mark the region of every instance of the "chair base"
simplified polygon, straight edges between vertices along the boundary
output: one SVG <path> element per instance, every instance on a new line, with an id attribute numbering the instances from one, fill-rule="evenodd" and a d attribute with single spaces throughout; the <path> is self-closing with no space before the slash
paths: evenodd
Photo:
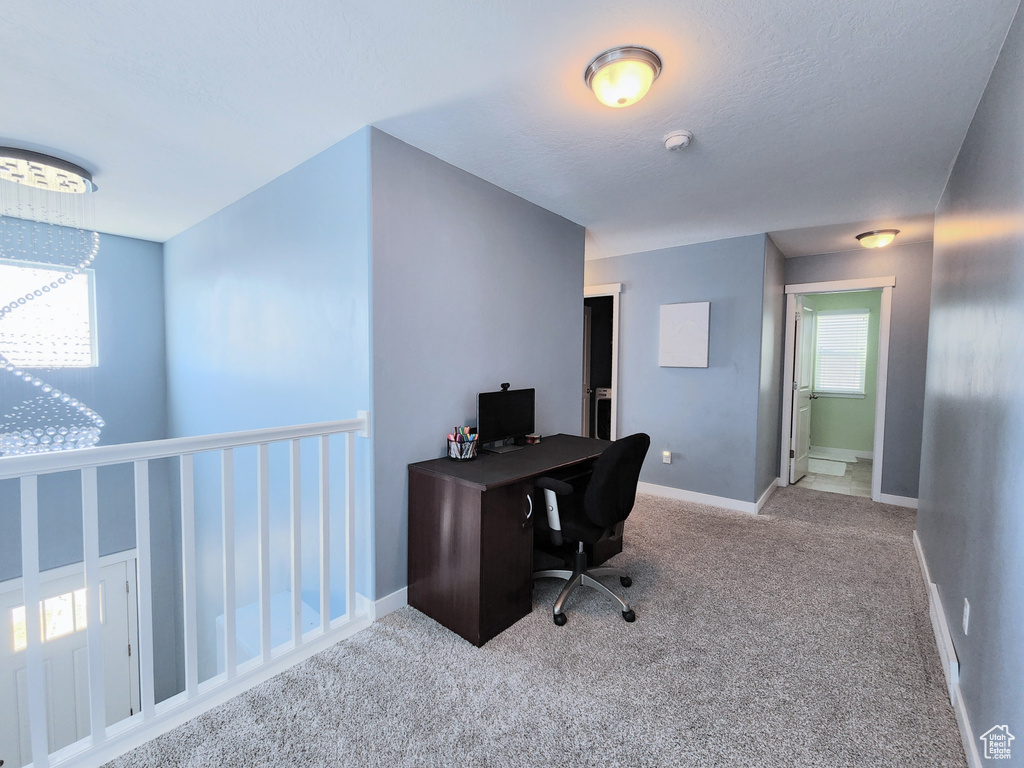
<path id="1" fill-rule="evenodd" d="M 533 572 L 533 578 L 560 578 L 566 582 L 553 606 L 554 623 L 561 625 L 565 623 L 564 606 L 570 594 L 579 587 L 585 586 L 595 590 L 604 595 L 619 605 L 624 619 L 628 622 L 635 621 L 635 614 L 627 602 L 601 582 L 597 581 L 597 577 L 618 576 L 623 586 L 628 588 L 631 584 L 631 579 L 623 569 L 609 566 L 601 566 L 588 569 L 586 563 L 586 555 L 581 544 L 575 555 L 574 570 L 560 569 L 546 569 Z"/>

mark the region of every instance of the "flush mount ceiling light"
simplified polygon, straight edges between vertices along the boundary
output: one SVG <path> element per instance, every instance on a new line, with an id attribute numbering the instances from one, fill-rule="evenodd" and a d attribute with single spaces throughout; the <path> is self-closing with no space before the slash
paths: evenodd
<path id="1" fill-rule="evenodd" d="M 79 194 L 96 191 L 90 173 L 77 165 L 47 155 L 20 149 L 0 147 L 0 178 L 37 189 Z"/>
<path id="2" fill-rule="evenodd" d="M 894 240 L 895 236 L 899 234 L 900 230 L 894 229 L 883 229 L 863 233 L 856 236 L 856 238 L 861 245 L 866 248 L 880 248 L 889 244 Z"/>
<path id="3" fill-rule="evenodd" d="M 651 85 L 662 72 L 662 60 L 653 50 L 639 46 L 621 46 L 603 52 L 592 60 L 585 70 L 585 82 L 603 104 L 616 108 L 627 107 L 639 101 L 648 91 Z"/>

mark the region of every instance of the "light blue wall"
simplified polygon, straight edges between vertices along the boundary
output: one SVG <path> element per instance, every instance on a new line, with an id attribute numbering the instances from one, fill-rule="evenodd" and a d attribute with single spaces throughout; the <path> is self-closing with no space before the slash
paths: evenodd
<path id="1" fill-rule="evenodd" d="M 364 129 L 165 243 L 169 409 L 171 436 L 213 433 L 352 418 L 370 406 L 369 243 L 369 129 Z M 203 678 L 215 672 L 215 619 L 222 611 L 221 579 L 220 475 L 216 457 L 205 457 L 196 463 L 198 580 L 205 588 L 200 594 L 200 673 Z M 255 451 L 241 450 L 236 457 L 236 546 L 239 554 L 237 606 L 256 600 Z M 288 589 L 288 483 L 286 451 L 274 447 L 271 453 L 271 591 Z M 306 440 L 303 444 L 303 594 L 309 605 L 317 606 L 317 541 L 315 507 L 316 448 Z M 372 532 L 369 520 L 370 446 L 363 438 L 357 439 L 357 536 L 364 550 L 356 589 L 372 595 Z M 343 594 L 343 527 L 336 524 L 331 531 L 334 551 L 333 594 Z M 336 511 L 344 501 L 343 477 L 336 466 L 332 474 L 332 498 Z M 336 464 L 341 465 L 344 447 L 340 439 L 331 448 Z M 345 606 L 335 601 L 331 615 L 340 615 Z"/>
<path id="2" fill-rule="evenodd" d="M 882 493 L 917 499 L 921 451 L 921 442 L 932 270 L 932 242 L 894 245 L 883 248 L 785 259 L 785 284 L 807 283 L 895 275 L 897 284 L 893 290 L 883 450 Z"/>
<path id="3" fill-rule="evenodd" d="M 765 236 L 765 253 L 761 335 L 761 359 L 757 417 L 756 479 L 755 488 L 758 498 L 769 488 L 777 483 L 780 471 L 779 462 L 781 439 L 782 369 L 785 335 L 784 319 L 785 309 L 784 256 L 770 237 Z"/>
<path id="4" fill-rule="evenodd" d="M 1003 764 L 1024 765 L 1024 650 L 1024 391 L 1024 145 L 1021 141 L 1024 107 L 1024 15 L 1018 12 L 958 157 L 936 213 L 934 269 L 925 402 L 918 531 L 932 580 L 936 582 L 959 662 L 961 695 L 972 726 L 974 741 L 992 726 L 1006 724 L 1017 739 L 1012 745 L 1013 759 Z M 969 635 L 960 628 L 964 598 L 971 604 Z"/>
<path id="5" fill-rule="evenodd" d="M 87 369 L 48 369 L 41 375 L 54 386 L 84 400 L 106 420 L 100 444 L 122 443 L 163 438 L 167 433 L 162 260 L 161 244 L 103 234 L 95 264 L 96 327 L 99 366 Z M 82 561 L 81 493 L 77 474 L 66 473 L 42 478 L 40 485 L 41 566 L 44 570 Z M 134 504 L 130 468 L 117 467 L 100 470 L 100 553 L 107 554 L 135 547 Z M 0 484 L 0 581 L 21 575 L 20 530 L 16 481 Z M 25 392 L 7 373 L 0 378 L 0 414 L 35 391 Z M 163 520 L 154 520 L 154 539 L 164 535 Z"/>
<path id="6" fill-rule="evenodd" d="M 543 434 L 580 432 L 582 363 L 584 229 L 375 129 L 372 135 L 373 378 L 376 551 L 376 593 L 379 598 L 407 585 L 407 464 L 445 454 L 445 434 L 458 424 L 475 424 L 477 392 L 496 390 L 502 382 L 537 389 L 536 428 Z"/>
<path id="7" fill-rule="evenodd" d="M 758 413 L 761 397 L 763 306 L 765 296 L 766 235 L 757 235 L 586 262 L 586 285 L 622 283 L 619 331 L 619 434 L 645 431 L 652 436 L 651 458 L 646 462 L 641 477 L 645 482 L 748 502 L 757 500 L 756 456 L 758 447 Z M 662 368 L 658 366 L 659 321 L 661 304 L 711 301 L 709 368 Z M 771 392 L 765 395 L 765 434 L 773 431 L 769 412 L 779 404 L 767 402 Z M 659 461 L 663 450 L 671 450 L 674 462 L 668 466 Z M 778 265 L 773 257 L 773 276 Z"/>

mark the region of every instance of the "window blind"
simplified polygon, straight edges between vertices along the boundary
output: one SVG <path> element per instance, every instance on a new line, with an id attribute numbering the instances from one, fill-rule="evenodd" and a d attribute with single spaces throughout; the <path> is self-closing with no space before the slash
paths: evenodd
<path id="1" fill-rule="evenodd" d="M 863 395 L 865 390 L 869 310 L 850 310 L 846 311 L 823 311 L 817 313 L 815 367 L 813 388 L 816 392 Z"/>

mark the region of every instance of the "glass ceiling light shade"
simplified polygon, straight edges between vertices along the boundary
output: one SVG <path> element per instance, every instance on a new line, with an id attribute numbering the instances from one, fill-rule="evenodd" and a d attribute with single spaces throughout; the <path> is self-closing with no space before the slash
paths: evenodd
<path id="1" fill-rule="evenodd" d="M 45 306 L 43 298 L 55 294 L 92 264 L 99 251 L 99 234 L 92 229 L 94 185 L 90 173 L 72 163 L 21 149 L 0 148 L 0 259 L 29 266 L 42 265 L 50 266 L 48 282 L 13 292 L 10 285 L 0 285 L 0 456 L 29 454 L 87 447 L 97 444 L 105 421 L 81 400 L 44 380 L 45 371 L 33 372 L 18 360 L 18 352 L 29 342 L 3 326 L 5 319 L 30 307 Z M 45 340 L 55 348 L 67 344 L 67 339 L 58 337 Z M 75 374 L 61 374 L 62 378 L 74 382 Z"/>
<path id="2" fill-rule="evenodd" d="M 866 248 L 880 248 L 889 245 L 900 231 L 896 229 L 882 229 L 863 233 L 856 236 L 856 238 L 861 245 Z"/>
<path id="3" fill-rule="evenodd" d="M 620 108 L 630 106 L 644 97 L 653 83 L 662 71 L 662 60 L 653 50 L 639 46 L 622 46 L 605 51 L 593 59 L 585 70 L 585 82 L 601 103 L 614 108 Z"/>

